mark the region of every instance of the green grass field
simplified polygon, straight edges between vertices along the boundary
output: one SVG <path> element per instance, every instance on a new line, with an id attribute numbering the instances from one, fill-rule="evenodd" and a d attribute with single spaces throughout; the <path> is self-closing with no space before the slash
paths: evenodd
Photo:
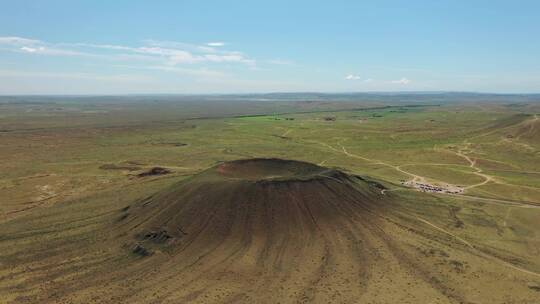
<path id="1" fill-rule="evenodd" d="M 40 277 L 28 278 L 25 268 L 40 269 L 42 259 L 49 262 L 41 274 L 43 279 L 50 275 L 61 283 L 70 281 L 54 264 L 67 263 L 84 274 L 84 266 L 113 258 L 113 249 L 96 245 L 95 256 L 83 256 L 86 260 L 62 261 L 61 254 L 42 249 L 55 243 L 62 250 L 70 250 L 69 242 L 76 239 L 78 244 L 96 244 L 103 236 L 94 235 L 106 220 L 102 216 L 225 161 L 250 158 L 278 158 L 304 161 L 376 180 L 403 198 L 396 209 L 418 216 L 402 219 L 409 225 L 420 225 L 420 232 L 429 235 L 442 234 L 433 239 L 455 237 L 479 251 L 477 258 L 488 254 L 496 259 L 480 261 L 478 265 L 497 264 L 496 276 L 502 279 L 504 270 L 540 273 L 540 231 L 537 226 L 540 215 L 540 139 L 536 113 L 540 113 L 540 102 L 517 107 L 507 106 L 503 103 L 464 103 L 386 104 L 382 101 L 367 103 L 352 101 L 340 103 L 331 101 L 308 103 L 282 101 L 224 104 L 191 102 L 183 106 L 170 101 L 150 105 L 144 102 L 114 102 L 0 103 L 0 229 L 0 278 L 0 296 L 0 303 L 31 303 L 41 299 L 54 300 L 54 289 L 44 295 L 37 289 Z M 420 196 L 418 191 L 401 183 L 414 179 L 436 185 L 456 185 L 465 189 L 458 195 L 437 193 Z M 518 280 L 525 292 L 521 304 L 539 294 L 525 286 L 540 282 L 540 278 L 531 275 Z M 171 174 L 142 178 L 136 175 L 155 167 L 167 168 Z M 491 290 L 487 280 L 477 287 Z M 466 258 L 456 251 L 454 258 Z M 473 280 L 474 272 L 469 272 L 467 279 Z"/>

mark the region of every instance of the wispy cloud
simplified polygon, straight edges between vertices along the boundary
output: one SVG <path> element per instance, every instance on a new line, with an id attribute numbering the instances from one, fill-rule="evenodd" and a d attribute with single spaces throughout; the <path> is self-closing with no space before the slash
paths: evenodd
<path id="1" fill-rule="evenodd" d="M 0 93 L 30 92 L 24 83 L 33 83 L 32 92 L 44 93 L 91 92 L 139 92 L 154 91 L 159 92 L 194 91 L 198 84 L 200 92 L 205 92 L 208 88 L 205 84 L 211 84 L 215 92 L 220 91 L 250 90 L 255 86 L 263 86 L 271 82 L 263 75 L 270 64 L 279 65 L 295 64 L 285 59 L 256 59 L 243 52 L 231 48 L 228 44 L 221 42 L 210 42 L 202 44 L 194 44 L 170 41 L 144 40 L 137 44 L 109 43 L 100 44 L 89 41 L 77 42 L 56 42 L 20 37 L 0 37 L 0 57 L 9 52 L 17 54 L 15 60 L 5 63 L 0 62 L 3 65 L 10 64 L 10 70 L 0 70 Z M 56 66 L 44 64 L 33 70 L 27 70 L 22 62 L 31 56 L 45 62 L 47 56 L 56 57 L 55 61 L 60 61 L 63 57 L 67 58 L 61 70 Z M 290 81 L 281 81 L 284 88 Z M 251 74 L 259 74 L 252 79 Z"/>
<path id="2" fill-rule="evenodd" d="M 191 64 L 201 62 L 201 58 L 187 51 L 175 49 L 170 49 L 158 47 L 140 47 L 133 50 L 136 54 L 137 53 L 154 56 L 158 56 L 164 58 L 169 62 L 166 63 L 173 64 L 185 64 L 183 63 Z"/>
<path id="3" fill-rule="evenodd" d="M 175 42 L 147 40 L 143 41 L 143 45 L 137 46 L 114 45 L 108 44 L 76 43 L 50 43 L 39 40 L 30 39 L 19 37 L 0 37 L 0 46 L 5 50 L 24 53 L 57 56 L 89 56 L 98 57 L 104 59 L 115 60 L 132 59 L 136 58 L 157 61 L 161 61 L 162 64 L 169 65 L 199 64 L 206 63 L 213 64 L 228 63 L 245 65 L 252 67 L 256 65 L 256 60 L 249 57 L 240 52 L 218 49 L 214 48 L 226 45 L 222 42 L 212 42 L 205 45 L 197 45 Z"/>
<path id="4" fill-rule="evenodd" d="M 18 49 L 24 53 L 40 54 L 44 55 L 63 56 L 94 56 L 91 54 L 85 53 L 72 50 L 60 49 L 41 46 L 37 47 L 24 46 Z"/>
<path id="5" fill-rule="evenodd" d="M 168 64 L 176 65 L 181 64 L 212 63 L 240 63 L 252 66 L 255 65 L 255 60 L 249 58 L 238 52 L 214 53 L 202 53 L 196 54 L 185 50 L 157 47 L 141 47 L 134 50 L 134 52 L 143 54 L 160 56 L 166 59 Z"/>
<path id="6" fill-rule="evenodd" d="M 131 47 L 118 45 L 102 44 L 81 43 L 61 43 L 57 45 L 68 47 L 75 47 L 88 48 L 105 49 L 109 50 L 126 51 L 133 51 L 137 48 Z"/>
<path id="7" fill-rule="evenodd" d="M 207 46 L 214 47 L 220 47 L 225 46 L 225 43 L 223 42 L 210 42 L 206 43 Z"/>
<path id="8" fill-rule="evenodd" d="M 17 46 L 24 45 L 31 45 L 43 43 L 39 40 L 30 39 L 19 37 L 0 37 L 0 44 L 9 45 L 13 45 Z"/>
<path id="9" fill-rule="evenodd" d="M 194 68 L 196 69 L 171 66 L 162 65 L 148 66 L 122 65 L 114 65 L 114 67 L 129 69 L 140 70 L 150 70 L 163 71 L 170 72 L 182 75 L 194 76 L 208 78 L 223 78 L 229 76 L 229 75 L 223 72 L 209 69 L 205 68 Z"/>
<path id="10" fill-rule="evenodd" d="M 268 60 L 267 62 L 274 65 L 294 65 L 295 63 L 293 61 L 281 59 L 270 59 L 272 60 Z"/>
<path id="11" fill-rule="evenodd" d="M 350 74 L 346 76 L 345 79 L 348 80 L 359 80 L 362 78 L 358 75 L 352 74 Z"/>
<path id="12" fill-rule="evenodd" d="M 152 52 L 159 53 L 163 56 L 170 56 L 170 64 L 195 63 L 240 63 L 252 67 L 256 65 L 256 60 L 251 58 L 250 58 L 241 52 L 219 49 L 217 49 L 209 44 L 203 45 L 196 45 L 177 42 L 165 41 L 145 40 L 146 43 L 152 47 L 145 47 L 139 48 L 135 51 L 145 53 L 150 50 Z"/>
<path id="13" fill-rule="evenodd" d="M 412 82 L 410 81 L 412 80 L 410 80 L 406 78 L 402 78 L 398 80 L 394 80 L 390 82 L 394 84 L 406 85 Z"/>
<path id="14" fill-rule="evenodd" d="M 39 48 L 35 48 L 24 46 L 20 48 L 20 50 L 25 52 L 34 53 L 38 51 L 38 50 L 42 50 L 45 48 L 41 47 Z"/>

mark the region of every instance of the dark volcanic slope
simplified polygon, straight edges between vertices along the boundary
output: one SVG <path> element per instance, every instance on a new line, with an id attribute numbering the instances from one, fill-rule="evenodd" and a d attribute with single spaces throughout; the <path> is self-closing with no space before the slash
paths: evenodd
<path id="1" fill-rule="evenodd" d="M 138 240 L 138 251 L 148 255 L 156 250 L 168 250 L 172 252 L 181 252 L 187 259 L 218 249 L 227 255 L 243 255 L 247 249 L 258 265 L 269 263 L 280 266 L 294 261 L 289 257 L 301 254 L 303 249 L 300 245 L 306 240 L 322 237 L 323 229 L 335 229 L 348 222 L 353 215 L 363 216 L 382 206 L 380 190 L 358 178 L 307 163 L 274 159 L 252 159 L 224 163 L 207 171 L 188 181 L 175 186 L 131 207 L 121 216 L 123 229 L 135 233 L 134 239 Z"/>
<path id="2" fill-rule="evenodd" d="M 509 287 L 513 290 L 509 303 L 526 303 L 537 296 L 535 276 L 508 266 L 502 255 L 494 258 L 446 230 L 444 225 L 449 209 L 431 196 L 419 193 L 381 192 L 382 186 L 372 181 L 308 163 L 275 159 L 251 159 L 223 163 L 146 198 L 110 211 L 102 198 L 103 211 L 96 215 L 79 218 L 57 218 L 70 207 L 35 219 L 28 232 L 9 234 L 9 225 L 0 244 L 8 242 L 16 247 L 3 247 L 8 253 L 1 254 L 3 265 L 11 265 L 10 271 L 1 267 L 0 294 L 9 295 L 5 302 L 17 303 L 309 303 L 500 303 Z M 86 203 L 72 208 L 86 212 L 91 205 Z"/>

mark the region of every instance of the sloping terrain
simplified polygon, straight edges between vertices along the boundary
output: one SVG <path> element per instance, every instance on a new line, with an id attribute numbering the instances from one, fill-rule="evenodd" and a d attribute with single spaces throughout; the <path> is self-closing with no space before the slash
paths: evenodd
<path id="1" fill-rule="evenodd" d="M 0 245 L 0 293 L 5 303 L 327 303 L 531 303 L 540 296 L 535 287 L 540 278 L 535 272 L 524 270 L 521 266 L 530 266 L 526 261 L 470 242 L 454 234 L 438 223 L 447 209 L 424 193 L 383 192 L 384 186 L 372 180 L 304 162 L 275 159 L 248 159 L 219 164 L 192 177 L 165 187 L 153 195 L 140 199 L 135 188 L 100 196 L 99 202 L 83 201 L 53 208 L 44 213 L 16 219 L 1 226 Z M 470 225 L 476 217 L 459 225 Z M 453 208 L 453 218 L 460 222 Z"/>
<path id="2" fill-rule="evenodd" d="M 536 114 L 533 117 L 517 125 L 516 129 L 513 136 L 517 138 L 534 142 L 536 145 L 540 139 L 540 120 Z"/>
<path id="3" fill-rule="evenodd" d="M 202 255 L 210 254 L 217 250 L 224 256 L 239 256 L 257 265 L 288 267 L 289 263 L 294 263 L 294 257 L 301 257 L 306 249 L 301 244 L 308 240 L 319 240 L 324 228 L 336 230 L 353 215 L 368 217 L 377 210 L 385 207 L 379 188 L 369 185 L 364 181 L 340 172 L 301 162 L 276 159 L 251 159 L 223 163 L 189 180 L 185 181 L 129 207 L 120 215 L 120 225 L 116 230 L 134 234 L 134 239 L 139 241 L 136 247 L 148 254 L 154 251 L 165 250 L 174 254 L 178 253 L 183 256 L 182 261 L 187 262 Z"/>

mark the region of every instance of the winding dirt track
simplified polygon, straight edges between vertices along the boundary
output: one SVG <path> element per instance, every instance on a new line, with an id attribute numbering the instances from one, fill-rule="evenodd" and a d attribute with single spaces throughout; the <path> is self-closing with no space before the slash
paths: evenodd
<path id="1" fill-rule="evenodd" d="M 458 156 L 462 157 L 464 159 L 469 163 L 469 167 L 476 171 L 472 173 L 483 178 L 485 180 L 481 182 L 476 184 L 467 186 L 464 188 L 465 190 L 470 189 L 484 185 L 494 180 L 492 176 L 487 174 L 483 173 L 482 169 L 478 168 L 476 165 L 476 160 L 471 159 L 470 157 L 465 154 L 464 154 L 461 150 L 456 152 L 452 150 L 452 152 Z"/>
<path id="2" fill-rule="evenodd" d="M 434 249 L 423 245 L 424 241 L 437 240 L 444 256 L 457 249 L 459 253 L 481 255 L 478 264 L 484 263 L 487 257 L 467 241 L 425 219 L 395 210 L 397 195 L 380 195 L 380 190 L 366 182 L 340 172 L 302 163 L 277 160 L 256 160 L 224 164 L 183 184 L 133 206 L 126 211 L 119 229 L 134 232 L 137 244 L 154 254 L 144 258 L 157 265 L 161 291 L 164 287 L 175 298 L 188 301 L 248 302 L 279 302 L 356 303 L 360 301 L 414 303 L 443 297 L 447 303 L 465 302 L 467 297 L 449 265 L 456 262 L 448 261 L 437 267 L 425 263 Z M 416 220 L 436 230 L 427 232 L 413 228 Z M 446 277 L 445 282 L 435 278 L 440 276 Z M 414 286 L 404 290 L 398 286 Z M 294 166 L 286 170 L 281 170 L 285 166 Z"/>
<path id="3" fill-rule="evenodd" d="M 509 263 L 494 263 L 495 257 L 449 230 L 444 223 L 427 217 L 423 210 L 417 215 L 409 207 L 428 197 L 416 192 L 411 197 L 395 191 L 381 194 L 381 185 L 373 181 L 311 164 L 293 161 L 258 159 L 224 163 L 120 209 L 72 221 L 62 220 L 57 229 L 74 229 L 69 238 L 54 238 L 55 226 L 50 235 L 40 230 L 39 239 L 47 236 L 45 244 L 26 242 L 23 233 L 0 241 L 20 241 L 28 247 L 16 246 L 29 252 L 14 252 L 2 259 L 10 259 L 13 270 L 0 269 L 0 294 L 8 294 L 7 303 L 428 303 L 498 303 L 510 288 L 516 303 L 525 303 L 538 295 L 526 285 L 538 278 L 536 274 Z M 447 211 L 445 206 L 433 205 L 427 209 L 435 215 Z"/>
<path id="4" fill-rule="evenodd" d="M 339 144 L 341 150 L 338 149 L 326 143 L 317 141 L 306 141 L 309 142 L 315 143 L 338 153 L 342 153 L 349 157 L 359 159 L 374 165 L 382 165 L 393 169 L 410 177 L 411 179 L 406 182 L 411 183 L 429 184 L 426 178 L 422 176 L 403 170 L 402 167 L 410 164 L 405 164 L 396 166 L 379 160 L 369 158 L 356 154 L 350 153 L 343 145 Z M 476 160 L 474 160 L 460 150 L 461 151 L 444 150 L 453 153 L 466 160 L 470 165 L 467 166 L 476 171 L 472 173 L 485 179 L 482 182 L 464 187 L 463 189 L 467 190 L 484 185 L 490 182 L 495 182 L 501 184 L 508 184 L 497 180 L 493 176 L 483 173 L 483 170 L 476 166 Z M 529 204 L 526 202 L 507 201 L 495 199 L 488 199 L 476 196 L 466 195 L 466 197 L 481 199 L 485 199 L 491 201 L 497 201 L 528 206 L 533 204 Z M 383 194 L 398 189 L 387 189 L 382 191 Z M 465 195 L 459 194 L 448 194 L 454 196 L 465 197 Z M 447 164 L 430 163 L 429 165 L 437 165 L 442 166 Z M 538 189 L 537 187 L 525 187 L 527 188 Z M 534 171 L 532 172 L 522 172 L 524 173 L 538 173 Z M 539 118 L 535 115 L 534 122 Z M 324 160 L 321 164 L 325 164 Z M 516 171 L 521 172 L 523 171 Z"/>

